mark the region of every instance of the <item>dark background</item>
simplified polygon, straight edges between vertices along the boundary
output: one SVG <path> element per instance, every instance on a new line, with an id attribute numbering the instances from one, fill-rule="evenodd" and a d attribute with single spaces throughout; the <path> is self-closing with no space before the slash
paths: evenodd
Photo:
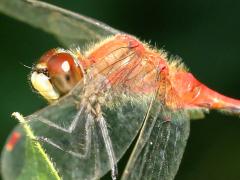
<path id="1" fill-rule="evenodd" d="M 240 1 L 236 0 L 187 0 L 183 1 L 163 0 L 155 1 L 151 0 L 143 1 L 131 1 L 127 0 L 115 1 L 96 0 L 78 1 L 67 1 L 59 0 L 50 2 L 58 5 L 95 18 L 108 24 L 116 28 L 137 36 L 141 39 L 147 41 L 151 40 L 152 44 L 156 43 L 158 47 L 163 48 L 175 55 L 182 57 L 185 63 L 196 77 L 210 87 L 226 95 L 240 99 L 240 87 L 239 72 L 240 59 L 239 55 L 240 49 Z M 4 144 L 7 137 L 11 130 L 17 122 L 10 116 L 12 112 L 17 111 L 27 115 L 46 105 L 44 101 L 31 91 L 28 80 L 28 75 L 30 70 L 22 66 L 20 62 L 25 64 L 31 66 L 44 51 L 54 47 L 59 46 L 58 42 L 51 36 L 41 31 L 3 15 L 0 15 L 0 143 L 1 149 Z M 236 179 L 240 179 L 240 119 L 215 112 L 211 112 L 205 119 L 191 122 L 191 133 L 181 166 L 176 178 L 177 180 L 208 179 L 215 180 L 226 179 L 231 180 Z"/>

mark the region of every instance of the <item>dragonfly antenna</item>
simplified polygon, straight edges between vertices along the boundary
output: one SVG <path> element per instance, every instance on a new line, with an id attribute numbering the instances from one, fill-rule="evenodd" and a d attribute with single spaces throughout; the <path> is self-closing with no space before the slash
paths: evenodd
<path id="1" fill-rule="evenodd" d="M 28 66 L 21 62 L 19 62 L 21 65 L 27 68 L 32 69 L 32 67 Z"/>

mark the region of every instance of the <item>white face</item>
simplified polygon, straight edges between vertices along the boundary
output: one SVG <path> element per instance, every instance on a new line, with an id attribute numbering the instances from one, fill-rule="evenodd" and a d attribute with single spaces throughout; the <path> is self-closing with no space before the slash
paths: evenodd
<path id="1" fill-rule="evenodd" d="M 49 77 L 42 73 L 33 72 L 31 75 L 31 82 L 33 86 L 39 93 L 39 94 L 43 96 L 47 101 L 52 102 L 59 99 L 60 95 L 54 88 L 49 80 Z"/>

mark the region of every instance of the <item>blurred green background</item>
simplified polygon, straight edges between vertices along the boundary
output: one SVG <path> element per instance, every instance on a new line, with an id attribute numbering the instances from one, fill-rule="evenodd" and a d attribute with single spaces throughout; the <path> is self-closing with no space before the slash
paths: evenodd
<path id="1" fill-rule="evenodd" d="M 108 24 L 116 28 L 137 36 L 142 40 L 151 41 L 152 44 L 156 44 L 159 48 L 163 48 L 175 55 L 182 57 L 185 63 L 196 77 L 210 87 L 226 95 L 240 99 L 240 82 L 239 78 L 240 54 L 240 1 L 236 0 L 187 0 L 183 1 L 163 0 L 155 1 L 151 0 L 145 1 L 131 1 L 127 0 L 115 1 L 98 0 L 78 1 L 48 0 L 52 3 L 95 18 Z M 17 122 L 10 116 L 12 112 L 18 111 L 25 115 L 27 115 L 47 105 L 39 96 L 33 93 L 29 85 L 28 77 L 30 70 L 22 66 L 20 63 L 31 66 L 43 52 L 51 48 L 59 46 L 59 43 L 50 35 L 3 15 L 0 15 L 0 112 L 0 147 L 2 148 L 8 135 Z M 204 179 L 217 180 L 226 179 L 231 180 L 240 179 L 240 118 L 220 114 L 216 112 L 211 112 L 204 120 L 194 121 L 191 122 L 191 132 L 186 150 L 178 173 L 176 177 L 177 180 L 200 180 Z"/>

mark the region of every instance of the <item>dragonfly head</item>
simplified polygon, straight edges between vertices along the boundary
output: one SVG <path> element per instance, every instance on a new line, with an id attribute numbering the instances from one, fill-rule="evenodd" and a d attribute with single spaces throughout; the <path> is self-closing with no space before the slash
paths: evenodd
<path id="1" fill-rule="evenodd" d="M 188 108 L 199 108 L 212 109 L 221 110 L 238 114 L 240 114 L 240 101 L 235 99 L 224 96 L 213 90 L 209 88 L 197 80 L 191 73 L 187 72 L 177 72 L 174 77 L 174 80 L 172 84 L 173 85 L 175 90 L 183 103 L 183 107 L 184 106 Z"/>
<path id="2" fill-rule="evenodd" d="M 72 53 L 68 51 L 61 49 L 51 49 L 44 54 L 39 60 L 33 69 L 31 76 L 31 82 L 34 88 L 46 99 L 50 102 L 54 101 L 58 99 L 63 95 L 67 93 L 82 79 L 83 75 L 80 67 L 78 58 Z"/>

